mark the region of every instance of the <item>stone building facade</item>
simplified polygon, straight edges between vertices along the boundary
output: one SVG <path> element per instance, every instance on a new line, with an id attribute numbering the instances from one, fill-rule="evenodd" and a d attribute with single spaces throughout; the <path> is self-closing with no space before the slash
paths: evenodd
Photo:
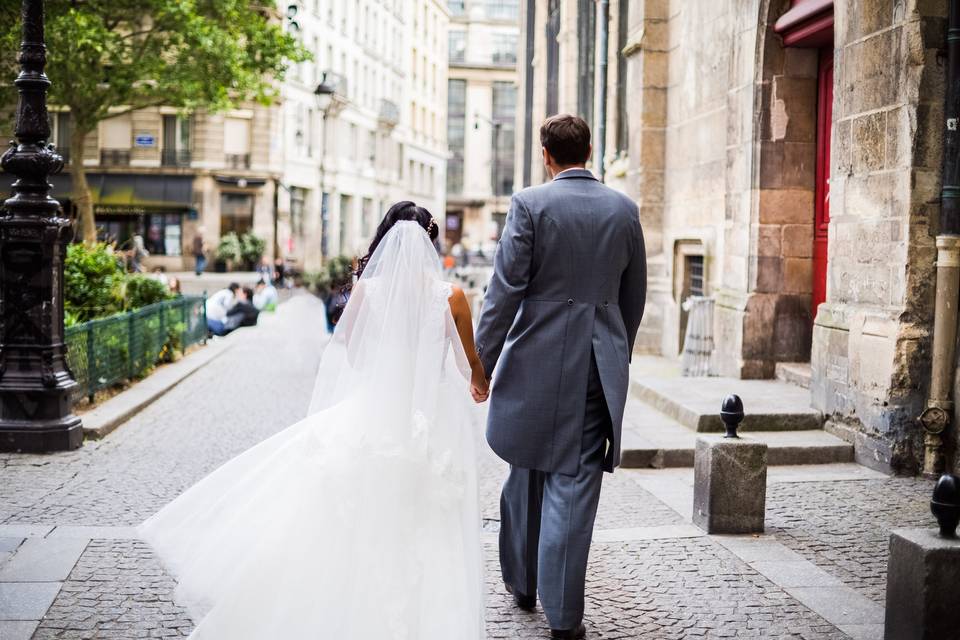
<path id="1" fill-rule="evenodd" d="M 915 471 L 922 457 L 919 416 L 929 379 L 935 251 L 933 237 L 939 208 L 945 68 L 936 59 L 945 42 L 946 2 L 861 0 L 835 4 L 828 0 L 721 0 L 704 4 L 666 0 L 610 0 L 605 154 L 594 160 L 594 170 L 637 200 L 646 237 L 650 274 L 648 307 L 638 349 L 673 357 L 681 350 L 684 322 L 683 300 L 699 292 L 714 298 L 715 371 L 720 375 L 765 379 L 785 371 L 799 371 L 811 390 L 811 404 L 826 414 L 827 428 L 855 443 L 859 459 L 880 468 Z M 521 64 L 521 98 L 530 108 L 519 115 L 518 130 L 525 139 L 518 156 L 518 181 L 525 185 L 542 181 L 535 126 L 549 113 L 568 111 L 587 115 L 597 131 L 598 95 L 589 113 L 583 72 L 595 50 L 584 44 L 583 33 L 598 33 L 596 10 L 583 0 L 530 0 L 522 12 L 528 46 Z M 522 82 L 527 64 L 535 70 L 533 82 Z"/>
<path id="2" fill-rule="evenodd" d="M 250 231 L 266 241 L 268 257 L 282 256 L 302 270 L 317 270 L 327 256 L 363 254 L 386 208 L 398 200 L 413 200 L 431 210 L 442 225 L 445 206 L 447 49 L 448 9 L 442 0 L 367 0 L 347 3 L 336 0 L 294 0 L 278 3 L 278 17 L 312 54 L 314 59 L 291 67 L 280 90 L 280 100 L 271 106 L 252 104 L 228 112 L 183 114 L 165 107 L 132 112 L 104 121 L 87 142 L 84 158 L 95 200 L 95 217 L 103 238 L 125 244 L 134 233 L 142 233 L 152 254 L 145 265 L 177 270 L 193 268 L 192 240 L 200 227 L 212 251 L 224 233 Z M 69 138 L 69 113 L 54 113 L 54 138 L 62 150 Z M 54 177 L 54 195 L 70 204 L 69 162 L 64 175 Z M 325 106 L 317 99 L 316 90 L 323 83 L 334 93 Z"/>
<path id="3" fill-rule="evenodd" d="M 517 95 L 517 51 L 519 35 L 519 2 L 507 0 L 492 2 L 484 0 L 450 0 L 449 62 L 447 135 L 450 152 L 447 174 L 447 214 L 445 238 L 448 246 L 460 244 L 467 250 L 490 250 L 502 229 L 514 184 L 515 130 Z"/>

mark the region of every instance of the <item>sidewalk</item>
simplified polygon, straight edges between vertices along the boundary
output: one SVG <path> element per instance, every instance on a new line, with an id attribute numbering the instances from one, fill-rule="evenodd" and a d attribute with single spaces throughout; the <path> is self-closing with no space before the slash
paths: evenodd
<path id="1" fill-rule="evenodd" d="M 321 303 L 311 296 L 297 296 L 235 346 L 138 414 L 104 440 L 87 443 L 77 451 L 53 455 L 0 455 L 0 638 L 7 640 L 185 637 L 194 626 L 186 612 L 172 600 L 173 584 L 147 546 L 133 536 L 134 527 L 219 464 L 302 417 L 308 403 L 320 350 L 326 338 Z M 768 491 L 767 534 L 760 536 L 707 536 L 691 525 L 692 469 L 622 470 L 606 477 L 595 532 L 588 583 L 586 619 L 590 638 L 621 639 L 749 638 L 811 640 L 851 638 L 882 639 L 887 534 L 892 527 L 933 525 L 928 506 L 930 483 L 919 479 L 891 478 L 851 463 L 770 468 Z M 527 614 L 513 607 L 499 580 L 496 541 L 499 526 L 498 493 L 506 467 L 485 448 L 479 459 L 488 573 L 487 637 L 520 640 L 550 637 L 540 611 Z"/>

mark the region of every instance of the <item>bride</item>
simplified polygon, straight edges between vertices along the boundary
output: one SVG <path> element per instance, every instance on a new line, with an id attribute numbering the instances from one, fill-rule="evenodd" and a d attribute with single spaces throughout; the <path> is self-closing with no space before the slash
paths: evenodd
<path id="1" fill-rule="evenodd" d="M 307 417 L 221 466 L 145 522 L 139 530 L 178 581 L 176 600 L 186 606 L 197 623 L 192 640 L 338 639 L 357 640 L 438 640 L 484 638 L 483 585 L 474 426 L 466 381 L 476 402 L 488 396 L 487 378 L 475 353 L 469 307 L 462 291 L 441 280 L 440 260 L 432 243 L 439 231 L 429 211 L 402 201 L 389 209 L 358 269 L 360 276 L 322 359 Z"/>

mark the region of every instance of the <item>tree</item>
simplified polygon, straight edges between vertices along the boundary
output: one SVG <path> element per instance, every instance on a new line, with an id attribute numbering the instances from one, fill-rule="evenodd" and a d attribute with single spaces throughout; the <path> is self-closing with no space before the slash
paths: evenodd
<path id="1" fill-rule="evenodd" d="M 92 244 L 96 239 L 92 200 L 82 159 L 84 140 L 105 119 L 140 109 L 164 105 L 190 112 L 200 109 L 215 111 L 253 100 L 268 104 L 276 98 L 288 63 L 309 59 L 309 54 L 294 38 L 284 32 L 273 3 L 250 0 L 46 0 L 47 74 L 52 83 L 48 102 L 69 108 L 71 120 L 70 150 L 73 193 L 84 241 Z M 15 53 L 20 42 L 20 0 L 0 0 L 0 43 L 2 47 L 0 103 L 9 114 L 15 102 L 15 91 L 7 80 L 16 77 Z"/>

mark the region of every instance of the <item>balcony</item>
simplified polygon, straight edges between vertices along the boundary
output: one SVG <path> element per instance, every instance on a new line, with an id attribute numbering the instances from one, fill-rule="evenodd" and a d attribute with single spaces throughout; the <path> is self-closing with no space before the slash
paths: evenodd
<path id="1" fill-rule="evenodd" d="M 398 124 L 400 116 L 399 109 L 397 104 L 387 99 L 381 99 L 378 116 L 378 120 L 381 125 L 388 128 L 392 128 Z"/>
<path id="2" fill-rule="evenodd" d="M 100 165 L 105 167 L 110 166 L 129 166 L 131 153 L 130 149 L 100 149 Z"/>
<path id="3" fill-rule="evenodd" d="M 161 152 L 161 165 L 167 167 L 189 167 L 192 159 L 190 150 L 180 149 L 163 149 Z"/>
<path id="4" fill-rule="evenodd" d="M 225 154 L 225 163 L 227 168 L 232 169 L 250 169 L 250 153 L 245 154 Z"/>

